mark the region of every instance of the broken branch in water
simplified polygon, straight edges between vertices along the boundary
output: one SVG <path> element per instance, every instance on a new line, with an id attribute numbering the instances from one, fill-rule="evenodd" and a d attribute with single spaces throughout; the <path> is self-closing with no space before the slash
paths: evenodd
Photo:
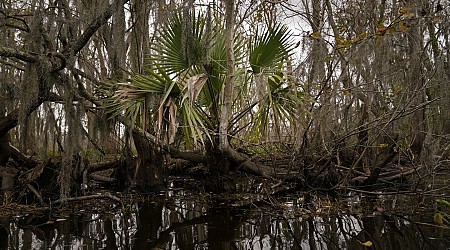
<path id="1" fill-rule="evenodd" d="M 103 194 L 87 195 L 88 196 L 72 197 L 62 198 L 54 201 L 50 204 L 55 205 L 68 202 L 79 201 L 89 200 L 96 199 L 109 199 L 115 201 L 119 203 L 122 203 L 122 200 L 116 196 L 115 196 L 108 192 L 107 192 Z"/>

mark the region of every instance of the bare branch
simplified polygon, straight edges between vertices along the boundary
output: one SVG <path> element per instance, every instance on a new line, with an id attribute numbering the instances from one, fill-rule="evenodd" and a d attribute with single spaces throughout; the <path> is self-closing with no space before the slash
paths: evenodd
<path id="1" fill-rule="evenodd" d="M 0 10 L 0 13 L 5 16 L 5 20 L 4 23 L 1 23 L 0 26 L 5 26 L 14 28 L 18 29 L 22 31 L 29 32 L 30 30 L 30 29 L 27 23 L 21 16 L 28 16 L 28 14 L 26 15 L 16 15 L 12 16 L 7 14 L 4 10 Z M 13 19 L 18 21 L 21 22 L 24 26 L 17 25 L 15 24 L 6 22 L 7 19 Z"/>
<path id="2" fill-rule="evenodd" d="M 72 50 L 73 54 L 75 54 L 79 52 L 88 42 L 93 35 L 100 27 L 106 23 L 107 23 L 108 19 L 113 15 L 114 11 L 113 7 L 115 3 L 111 3 L 113 4 L 108 5 L 107 9 L 96 19 L 92 21 L 88 27 L 73 45 Z M 124 5 L 125 4 L 130 0 L 116 0 L 118 1 L 122 1 Z"/>
<path id="3" fill-rule="evenodd" d="M 4 47 L 5 46 L 0 46 L 0 56 L 7 57 L 13 57 L 21 60 L 24 61 L 33 63 L 37 61 L 37 56 L 31 54 L 27 52 L 12 48 Z"/>
<path id="4" fill-rule="evenodd" d="M 1 64 L 15 68 L 21 71 L 25 71 L 25 69 L 22 65 L 18 65 L 14 63 L 10 62 L 6 60 L 0 60 L 0 64 Z"/>

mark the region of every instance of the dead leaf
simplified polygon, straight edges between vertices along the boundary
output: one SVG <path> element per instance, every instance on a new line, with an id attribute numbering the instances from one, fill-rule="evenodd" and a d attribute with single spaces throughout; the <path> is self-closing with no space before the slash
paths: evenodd
<path id="1" fill-rule="evenodd" d="M 386 31 L 387 31 L 387 27 L 382 24 L 378 24 L 380 25 L 377 25 L 377 29 L 376 34 L 377 36 L 381 36 L 385 35 Z"/>
<path id="2" fill-rule="evenodd" d="M 361 243 L 362 245 L 368 247 L 370 247 L 374 244 L 370 241 L 365 241 L 367 242 Z"/>
<path id="3" fill-rule="evenodd" d="M 411 6 L 407 6 L 404 8 L 399 10 L 399 13 L 402 14 L 407 14 L 411 12 L 412 12 L 412 8 Z"/>
<path id="4" fill-rule="evenodd" d="M 208 76 L 205 74 L 198 74 L 191 77 L 187 80 L 187 91 L 183 99 L 187 97 L 188 98 L 192 101 L 194 101 L 196 100 L 204 85 L 208 79 Z"/>
<path id="5" fill-rule="evenodd" d="M 168 103 L 169 109 L 169 124 L 170 122 L 169 131 L 169 144 L 171 144 L 175 141 L 175 137 L 177 130 L 177 121 L 176 116 L 177 110 L 177 106 L 174 99 L 172 98 L 170 98 Z"/>
<path id="6" fill-rule="evenodd" d="M 409 31 L 409 27 L 403 22 L 400 22 L 399 25 L 400 32 L 401 31 L 405 33 L 407 33 Z"/>
<path id="7" fill-rule="evenodd" d="M 321 33 L 319 32 L 315 32 L 310 35 L 312 38 L 317 38 L 315 39 L 320 38 L 321 38 Z"/>

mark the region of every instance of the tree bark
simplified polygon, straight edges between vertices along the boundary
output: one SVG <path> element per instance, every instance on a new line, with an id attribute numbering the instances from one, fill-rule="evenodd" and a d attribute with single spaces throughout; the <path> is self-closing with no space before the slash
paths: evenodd
<path id="1" fill-rule="evenodd" d="M 407 79 L 409 83 L 409 98 L 411 98 L 411 103 L 412 107 L 419 107 L 411 116 L 411 130 L 412 134 L 411 145 L 411 151 L 416 157 L 420 157 L 422 150 L 423 142 L 424 144 L 427 128 L 426 123 L 425 107 L 420 107 L 426 100 L 425 91 L 425 81 L 422 72 L 422 63 L 423 59 L 422 45 L 423 37 L 420 22 L 422 21 L 419 19 L 411 23 L 411 27 L 407 36 L 408 50 L 410 65 L 408 72 Z M 424 7 L 423 3 L 419 5 Z M 417 10 L 418 13 L 421 10 Z"/>
<path id="2" fill-rule="evenodd" d="M 232 106 L 234 86 L 235 61 L 234 52 L 234 38 L 235 30 L 234 32 L 235 18 L 234 12 L 235 8 L 235 4 L 234 0 L 225 0 L 226 29 L 225 34 L 226 34 L 225 43 L 227 59 L 227 73 L 225 85 L 221 94 L 222 96 L 222 100 L 220 116 L 219 129 L 219 148 L 221 152 L 227 151 L 230 146 L 228 135 L 229 122 L 232 112 Z M 228 172 L 229 170 L 229 163 L 223 164 L 216 164 L 221 166 L 221 171 Z"/>
<path id="3" fill-rule="evenodd" d="M 225 150 L 229 147 L 228 134 L 229 119 L 231 115 L 232 110 L 232 102 L 234 86 L 234 73 L 235 61 L 233 48 L 234 42 L 234 26 L 235 20 L 234 11 L 235 5 L 234 0 L 225 0 L 226 14 L 226 39 L 225 43 L 227 58 L 227 73 L 225 85 L 222 94 L 223 98 L 222 101 L 220 121 L 219 136 L 219 146 L 221 150 Z"/>
<path id="4" fill-rule="evenodd" d="M 134 175 L 134 179 L 136 183 L 137 188 L 141 190 L 150 191 L 156 191 L 161 190 L 164 186 L 163 166 L 162 155 L 159 151 L 158 147 L 154 144 L 147 138 L 136 132 L 133 132 L 133 138 L 136 148 L 138 154 L 138 158 Z"/>

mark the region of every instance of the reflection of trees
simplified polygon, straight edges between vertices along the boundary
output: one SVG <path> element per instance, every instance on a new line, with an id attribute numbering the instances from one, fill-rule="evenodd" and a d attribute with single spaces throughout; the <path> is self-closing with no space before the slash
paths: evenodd
<path id="1" fill-rule="evenodd" d="M 105 218 L 103 223 L 106 240 L 105 238 L 105 245 L 110 249 L 118 249 L 118 247 L 116 243 L 116 239 L 115 234 L 113 228 L 113 223 L 111 219 L 109 218 Z"/>
<path id="2" fill-rule="evenodd" d="M 177 249 L 193 249 L 207 239 L 207 231 L 206 227 L 209 217 L 204 213 L 205 209 L 204 205 L 194 201 L 185 199 L 175 199 L 174 203 L 169 203 L 164 206 L 161 205 L 158 210 L 148 214 L 148 221 L 151 215 L 157 213 L 159 214 L 153 217 L 155 227 L 151 238 L 143 238 L 141 239 L 143 243 L 147 242 L 144 249 L 162 248 Z M 146 227 L 147 223 L 139 223 L 139 227 L 143 226 Z M 140 210 L 145 209 L 145 207 L 141 207 Z M 155 228 L 157 224 L 159 228 Z M 138 232 L 142 229 L 138 228 Z M 134 249 L 141 249 L 137 247 Z M 147 230 L 146 228 L 141 231 Z"/>
<path id="3" fill-rule="evenodd" d="M 316 248 L 316 241 L 317 241 L 315 237 L 315 224 L 312 219 L 313 218 L 311 218 L 307 220 L 307 223 L 308 227 L 306 229 L 308 233 L 308 239 L 309 247 L 312 249 L 310 250 L 315 250 Z"/>
<path id="4" fill-rule="evenodd" d="M 259 217 L 253 217 L 242 223 L 236 237 L 241 240 L 236 241 L 238 249 L 271 249 L 275 248 L 284 249 L 371 249 L 361 244 L 370 241 L 373 243 L 373 249 L 423 249 L 431 246 L 434 249 L 445 249 L 444 242 L 430 242 L 427 237 L 437 234 L 431 230 L 422 228 L 407 219 L 396 216 L 381 215 L 368 217 L 367 216 L 359 218 L 352 215 L 339 215 L 333 216 L 297 218 L 287 219 L 280 217 L 273 218 L 269 215 Z"/>
<path id="5" fill-rule="evenodd" d="M 134 236 L 135 239 L 133 243 L 132 249 L 148 249 L 148 243 L 158 240 L 158 231 L 160 230 L 162 223 L 162 209 L 163 207 L 161 203 L 143 203 L 139 209 L 137 219 L 137 230 Z"/>
<path id="6" fill-rule="evenodd" d="M 124 205 L 121 211 L 116 214 L 112 220 L 112 226 L 114 233 L 114 237 L 117 243 L 119 249 L 130 249 L 131 241 L 134 235 L 137 230 L 137 214 L 130 212 L 135 210 L 136 203 L 134 206 Z M 108 223 L 108 221 L 105 222 Z"/>
<path id="7" fill-rule="evenodd" d="M 22 245 L 24 249 L 43 248 L 63 248 L 67 246 L 85 246 L 89 249 L 103 248 L 108 249 L 224 249 L 358 249 L 447 249 L 450 242 L 450 230 L 445 230 L 414 223 L 413 221 L 424 221 L 433 217 L 428 214 L 421 218 L 395 215 L 384 213 L 372 216 L 338 215 L 316 216 L 293 214 L 288 218 L 279 214 L 273 214 L 269 208 L 263 208 L 258 213 L 234 209 L 209 207 L 196 201 L 179 199 L 174 202 L 165 202 L 144 203 L 129 209 L 125 208 L 113 215 L 86 214 L 72 215 L 70 219 L 58 222 L 50 221 L 48 217 L 25 218 L 7 225 L 0 232 L 0 246 L 9 240 L 10 248 L 15 249 Z M 374 245 L 370 248 L 363 245 L 368 240 Z"/>
<path id="8" fill-rule="evenodd" d="M 6 225 L 3 225 L 3 221 L 1 221 L 0 224 L 0 249 L 7 249 L 8 247 L 9 239 L 8 235 L 9 235 Z"/>
<path id="9" fill-rule="evenodd" d="M 208 245 L 211 249 L 226 250 L 237 249 L 234 240 L 236 236 L 235 234 L 237 229 L 239 225 L 237 218 L 231 215 L 229 210 L 225 209 L 221 209 L 208 219 Z"/>

